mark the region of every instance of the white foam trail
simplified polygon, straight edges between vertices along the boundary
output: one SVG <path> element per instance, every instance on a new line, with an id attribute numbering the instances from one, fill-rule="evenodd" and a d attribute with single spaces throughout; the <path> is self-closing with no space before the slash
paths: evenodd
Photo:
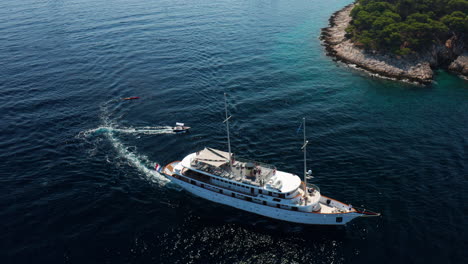
<path id="1" fill-rule="evenodd" d="M 150 161 L 146 156 L 133 153 L 116 137 L 110 131 L 106 131 L 106 135 L 110 141 L 112 145 L 121 157 L 123 157 L 128 160 L 129 164 L 137 168 L 141 172 L 145 174 L 151 181 L 160 185 L 163 186 L 169 182 L 171 182 L 168 179 L 153 169 L 156 163 Z"/>
<path id="2" fill-rule="evenodd" d="M 83 132 L 80 132 L 79 136 L 84 137 L 91 136 L 89 135 L 96 134 L 114 132 L 125 134 L 135 134 L 133 135 L 140 134 L 152 135 L 167 134 L 175 134 L 170 126 L 148 127 L 126 127 L 118 128 L 110 126 L 102 126 L 97 128 L 88 130 Z"/>
<path id="3" fill-rule="evenodd" d="M 112 109 L 109 108 L 113 107 L 116 100 L 112 100 L 101 105 L 101 112 L 102 110 L 101 118 L 103 122 L 103 126 L 78 133 L 77 137 L 83 138 L 88 137 L 91 135 L 103 133 L 107 137 L 118 154 L 120 156 L 126 159 L 130 165 L 135 167 L 147 177 L 152 182 L 164 186 L 171 181 L 153 169 L 156 163 L 151 161 L 146 156 L 137 154 L 129 150 L 132 147 L 125 146 L 115 134 L 117 133 L 134 134 L 145 134 L 149 135 L 166 134 L 173 134 L 172 128 L 169 126 L 162 126 L 130 127 L 120 127 L 122 128 L 115 127 L 115 122 L 111 120 Z"/>

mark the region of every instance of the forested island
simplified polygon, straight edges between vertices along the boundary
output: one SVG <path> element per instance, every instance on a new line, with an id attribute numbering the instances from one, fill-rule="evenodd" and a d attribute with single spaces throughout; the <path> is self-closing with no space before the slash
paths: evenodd
<path id="1" fill-rule="evenodd" d="M 431 82 L 433 75 L 432 69 L 439 68 L 445 68 L 463 75 L 468 76 L 468 7 L 468 0 L 359 0 L 354 3 L 335 13 L 330 19 L 330 27 L 323 29 L 322 37 L 329 53 L 346 62 L 352 63 L 370 71 L 378 73 L 385 76 L 425 83 Z"/>

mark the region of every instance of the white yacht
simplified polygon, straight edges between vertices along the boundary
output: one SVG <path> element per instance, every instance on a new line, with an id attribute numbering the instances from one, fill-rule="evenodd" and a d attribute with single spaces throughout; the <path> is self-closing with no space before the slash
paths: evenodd
<path id="1" fill-rule="evenodd" d="M 229 119 L 226 105 L 226 124 L 228 135 L 228 152 L 207 148 L 188 155 L 181 161 L 174 161 L 162 168 L 161 172 L 174 182 L 193 194 L 211 201 L 227 205 L 250 212 L 276 219 L 303 224 L 336 225 L 343 225 L 355 218 L 362 217 L 379 216 L 380 214 L 352 206 L 328 197 L 321 195 L 320 190 L 317 186 L 306 182 L 306 176 L 310 173 L 306 173 L 306 148 L 308 143 L 305 139 L 305 118 L 303 123 L 304 137 L 304 144 L 302 148 L 304 152 L 304 180 L 294 174 L 277 170 L 274 166 L 254 161 L 242 159 L 233 155 L 230 148 L 229 129 Z"/>

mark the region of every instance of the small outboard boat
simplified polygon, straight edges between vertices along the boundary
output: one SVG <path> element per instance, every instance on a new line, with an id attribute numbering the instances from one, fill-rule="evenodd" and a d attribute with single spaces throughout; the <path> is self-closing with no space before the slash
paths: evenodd
<path id="1" fill-rule="evenodd" d="M 177 122 L 175 127 L 172 128 L 173 132 L 178 133 L 183 133 L 187 132 L 190 128 L 190 127 L 184 125 L 184 123 L 179 123 Z"/>

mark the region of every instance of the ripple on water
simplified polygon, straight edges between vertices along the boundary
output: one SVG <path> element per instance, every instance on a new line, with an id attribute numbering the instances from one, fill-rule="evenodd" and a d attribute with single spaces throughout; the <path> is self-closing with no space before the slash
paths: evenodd
<path id="1" fill-rule="evenodd" d="M 467 83 L 449 74 L 438 71 L 436 83 L 427 88 L 372 78 L 339 65 L 326 57 L 317 37 L 332 13 L 342 7 L 343 3 L 304 1 L 174 1 L 122 0 L 100 1 L 78 0 L 67 1 L 5 0 L 0 11 L 0 59 L 2 63 L 0 74 L 0 149 L 0 182 L 6 191 L 0 193 L 3 241 L 10 241 L 4 262 L 30 262 L 31 255 L 40 262 L 87 262 L 91 259 L 101 262 L 176 262 L 218 263 L 249 262 L 321 263 L 376 262 L 459 262 L 467 256 L 461 245 L 466 244 L 465 203 L 467 164 Z M 316 177 L 308 180 L 319 185 L 324 195 L 381 212 L 383 217 L 376 219 L 358 219 L 344 228 L 308 227 L 279 222 L 195 198 L 169 183 L 152 169 L 155 163 L 165 164 L 206 146 L 227 150 L 223 119 L 223 91 L 228 93 L 233 151 L 240 156 L 275 164 L 279 169 L 302 175 L 302 134 L 296 131 L 303 117 L 307 117 L 308 161 Z M 154 127 L 173 125 L 177 120 L 194 127 L 190 134 L 159 133 Z M 127 96 L 139 96 L 140 100 L 122 101 Z"/>

